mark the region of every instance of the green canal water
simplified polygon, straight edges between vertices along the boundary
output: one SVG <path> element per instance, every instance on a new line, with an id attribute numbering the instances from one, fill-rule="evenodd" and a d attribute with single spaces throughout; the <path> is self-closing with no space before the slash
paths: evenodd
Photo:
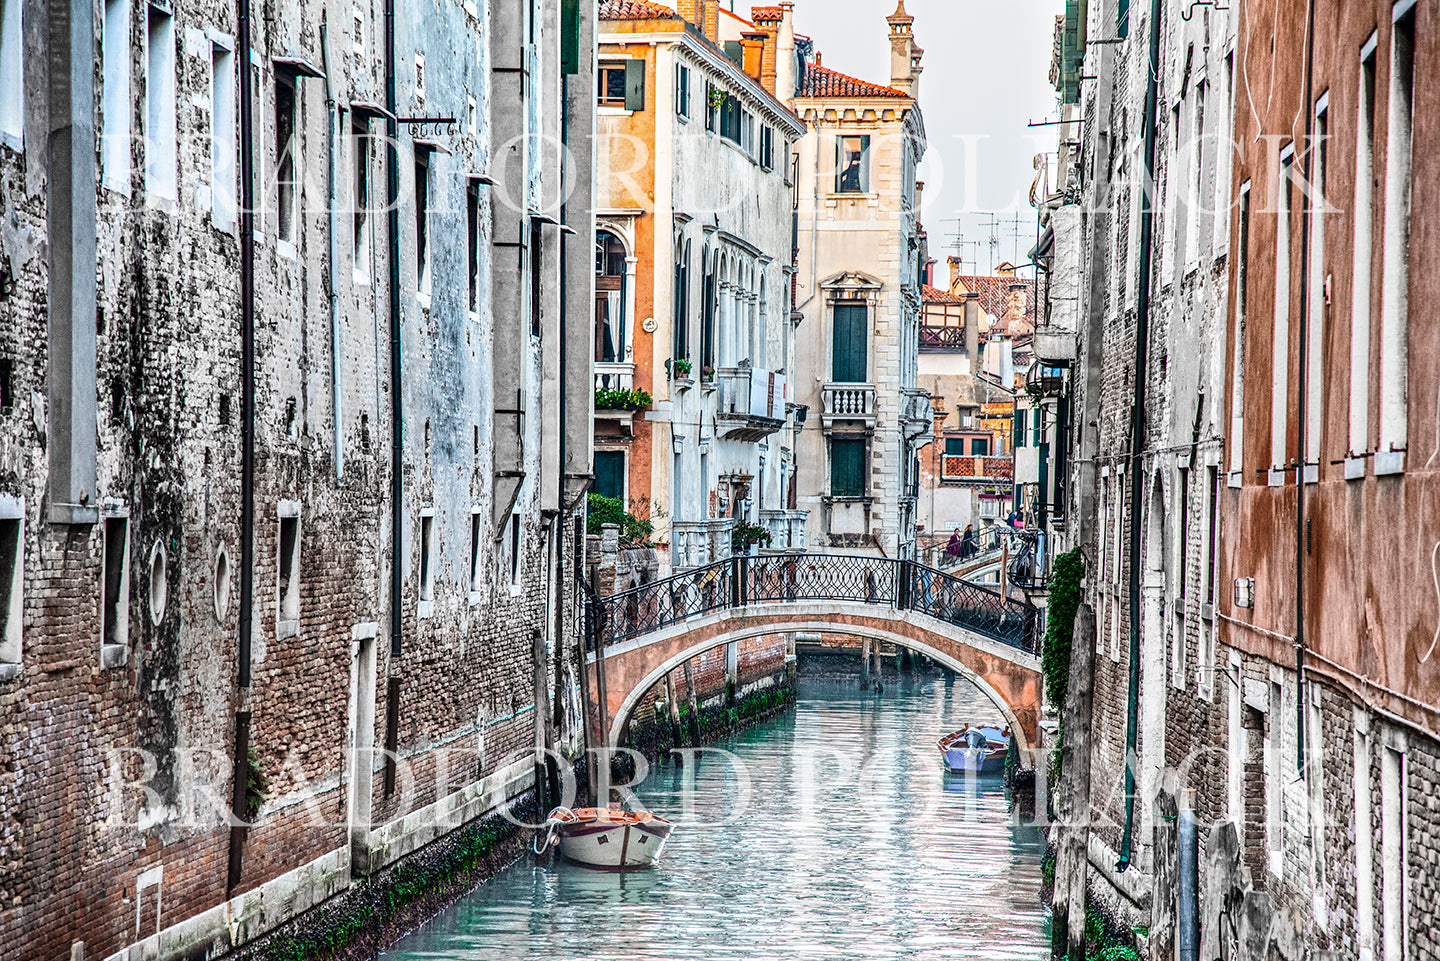
<path id="1" fill-rule="evenodd" d="M 961 678 L 934 678 L 888 685 L 884 694 L 861 693 L 856 683 L 802 680 L 795 712 L 747 731 L 683 768 L 670 764 L 654 769 L 636 791 L 647 807 L 680 822 L 656 869 L 620 876 L 528 854 L 384 954 L 387 961 L 430 959 L 818 959 L 1039 959 L 1048 957 L 1048 919 L 1039 900 L 1041 845 L 1034 829 L 1012 826 L 1005 792 L 998 780 L 945 776 L 934 741 L 966 722 L 997 722 L 1000 716 L 982 693 Z"/>

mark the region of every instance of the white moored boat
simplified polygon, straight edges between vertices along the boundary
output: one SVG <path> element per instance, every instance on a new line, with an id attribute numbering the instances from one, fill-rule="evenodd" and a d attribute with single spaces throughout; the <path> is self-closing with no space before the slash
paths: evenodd
<path id="1" fill-rule="evenodd" d="M 549 815 L 546 824 L 550 833 L 549 844 L 558 846 L 562 855 L 572 861 L 597 868 L 620 869 L 647 867 L 655 864 L 674 826 L 671 822 L 650 812 L 625 812 L 617 808 L 605 809 L 590 808 L 570 809 L 558 806 Z"/>

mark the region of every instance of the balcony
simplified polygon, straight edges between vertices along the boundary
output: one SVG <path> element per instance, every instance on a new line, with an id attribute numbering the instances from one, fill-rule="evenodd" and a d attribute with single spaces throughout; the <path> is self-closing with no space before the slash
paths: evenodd
<path id="1" fill-rule="evenodd" d="M 919 329 L 919 351 L 941 353 L 968 353 L 964 326 L 938 326 L 922 324 Z"/>
<path id="2" fill-rule="evenodd" d="M 756 368 L 719 368 L 716 375 L 718 389 L 717 430 L 719 436 L 730 440 L 757 441 L 781 429 L 785 422 L 787 385 L 785 376 Z"/>
<path id="3" fill-rule="evenodd" d="M 902 434 L 908 439 L 922 439 L 933 433 L 934 414 L 930 394 L 925 390 L 917 388 L 902 388 L 901 393 L 902 408 L 900 417 Z"/>
<path id="4" fill-rule="evenodd" d="M 809 510 L 761 510 L 759 511 L 760 525 L 771 534 L 771 541 L 767 549 L 771 551 L 806 551 L 806 527 L 809 514 Z"/>
<path id="5" fill-rule="evenodd" d="M 627 390 L 633 388 L 633 382 L 634 364 L 629 362 L 617 363 L 594 362 L 593 366 L 594 372 L 594 390 Z"/>
<path id="6" fill-rule="evenodd" d="M 959 455 L 945 454 L 942 459 L 942 481 L 954 481 L 984 484 L 1010 484 L 1014 475 L 1014 468 L 1011 458 L 979 455 Z"/>
<path id="7" fill-rule="evenodd" d="M 1057 208 L 1051 213 L 1048 232 L 1051 236 L 1050 288 L 1042 319 L 1033 334 L 1032 347 L 1037 360 L 1053 366 L 1067 366 L 1076 360 L 1078 345 L 1080 290 L 1084 279 L 1081 267 L 1081 218 L 1079 205 L 1069 204 Z"/>
<path id="8" fill-rule="evenodd" d="M 701 566 L 730 557 L 732 533 L 739 522 L 734 518 L 715 518 L 696 521 L 671 521 L 671 539 L 673 566 L 676 570 Z"/>
<path id="9" fill-rule="evenodd" d="M 837 421 L 857 421 L 872 429 L 875 423 L 876 389 L 872 384 L 832 384 L 822 385 L 822 425 L 828 429 Z"/>

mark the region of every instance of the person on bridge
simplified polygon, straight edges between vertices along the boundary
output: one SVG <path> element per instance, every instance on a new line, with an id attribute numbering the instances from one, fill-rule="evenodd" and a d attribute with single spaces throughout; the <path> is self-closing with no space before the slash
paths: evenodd
<path id="1" fill-rule="evenodd" d="M 957 527 L 950 538 L 945 552 L 952 557 L 959 559 L 963 559 L 963 545 L 961 533 L 959 527 Z"/>
<path id="2" fill-rule="evenodd" d="M 973 526 L 968 524 L 961 539 L 961 555 L 962 559 L 967 559 L 974 556 L 977 552 L 976 537 Z"/>

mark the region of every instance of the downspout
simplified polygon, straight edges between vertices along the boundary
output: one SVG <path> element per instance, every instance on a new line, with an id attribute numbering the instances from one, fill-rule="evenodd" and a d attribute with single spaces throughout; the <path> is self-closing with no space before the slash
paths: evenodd
<path id="1" fill-rule="evenodd" d="M 322 66 L 325 76 L 326 99 L 329 110 L 328 127 L 328 168 L 327 201 L 329 220 L 328 254 L 329 306 L 332 339 L 331 348 L 333 422 L 333 437 L 336 480 L 343 480 L 344 465 L 342 414 L 342 400 L 340 384 L 340 322 L 338 278 L 337 152 L 341 126 L 341 114 L 331 67 L 327 25 L 323 21 L 320 27 Z"/>
<path id="2" fill-rule="evenodd" d="M 1143 142 L 1143 174 L 1141 198 L 1134 380 L 1131 419 L 1129 572 L 1129 642 L 1125 775 L 1125 823 L 1116 870 L 1123 873 L 1131 864 L 1132 856 L 1136 778 L 1140 673 L 1140 556 L 1142 529 L 1141 520 L 1145 490 L 1144 477 L 1145 413 L 1148 354 L 1148 318 L 1152 264 L 1156 133 L 1160 56 L 1162 0 L 1151 0 L 1148 25 L 1149 35 Z"/>
<path id="3" fill-rule="evenodd" d="M 403 492 L 401 322 L 399 252 L 399 178 L 398 163 L 399 131 L 396 117 L 397 99 L 395 68 L 395 0 L 385 0 L 384 14 L 385 24 L 385 70 L 387 121 L 387 255 L 390 292 L 390 353 L 392 444 L 390 505 L 391 509 L 391 580 L 390 625 L 392 658 L 402 653 L 401 615 L 402 606 Z"/>
<path id="4" fill-rule="evenodd" d="M 242 393 L 241 404 L 242 458 L 240 540 L 240 592 L 237 655 L 242 707 L 251 682 L 252 626 L 254 576 L 254 454 L 255 396 L 254 224 L 251 13 L 250 0 L 237 0 L 236 42 L 238 47 L 239 151 L 239 216 L 240 286 L 242 341 Z M 243 824 L 250 712 L 241 710 L 236 712 L 232 782 L 232 815 L 228 844 L 227 896 L 241 882 L 245 828 Z"/>
<path id="5" fill-rule="evenodd" d="M 554 647 L 557 657 L 555 698 L 553 708 L 556 731 L 567 693 L 563 690 L 564 672 L 559 668 L 564 659 L 563 652 L 565 598 L 567 590 L 573 593 L 564 574 L 565 552 L 563 548 L 567 513 L 567 404 L 569 399 L 567 369 L 567 339 L 565 332 L 568 322 L 567 240 L 570 230 L 567 223 L 568 147 L 568 75 L 562 65 L 560 80 L 560 112 L 561 158 L 559 166 L 560 179 L 559 276 L 559 378 L 557 486 L 560 497 L 560 512 L 555 519 L 556 551 L 554 570 L 555 592 Z M 558 789 L 559 772 L 552 755 L 547 755 L 547 775 L 550 779 L 551 796 L 561 802 Z"/>
<path id="6" fill-rule="evenodd" d="M 1310 302 L 1310 232 L 1315 200 L 1307 189 L 1301 228 L 1301 268 L 1299 332 L 1300 358 L 1298 411 L 1299 425 L 1298 435 L 1299 445 L 1296 472 L 1295 591 L 1295 635 L 1297 766 L 1300 779 L 1306 778 L 1306 735 L 1304 685 L 1305 667 L 1305 560 L 1307 549 L 1305 506 L 1305 477 L 1308 452 L 1309 318 Z M 1306 69 L 1302 110 L 1305 114 L 1305 184 L 1313 190 L 1314 154 L 1318 146 L 1312 143 L 1314 112 L 1312 101 L 1315 5 L 1313 0 L 1307 2 L 1306 41 Z M 1322 219 L 1326 201 L 1322 195 L 1320 199 Z"/>
<path id="7" fill-rule="evenodd" d="M 240 594 L 238 651 L 239 687 L 250 687 L 251 673 L 254 543 L 255 331 L 254 276 L 254 185 L 251 22 L 250 0 L 237 0 L 237 44 L 239 55 L 240 199 L 239 224 L 241 319 L 242 331 L 242 441 Z"/>

